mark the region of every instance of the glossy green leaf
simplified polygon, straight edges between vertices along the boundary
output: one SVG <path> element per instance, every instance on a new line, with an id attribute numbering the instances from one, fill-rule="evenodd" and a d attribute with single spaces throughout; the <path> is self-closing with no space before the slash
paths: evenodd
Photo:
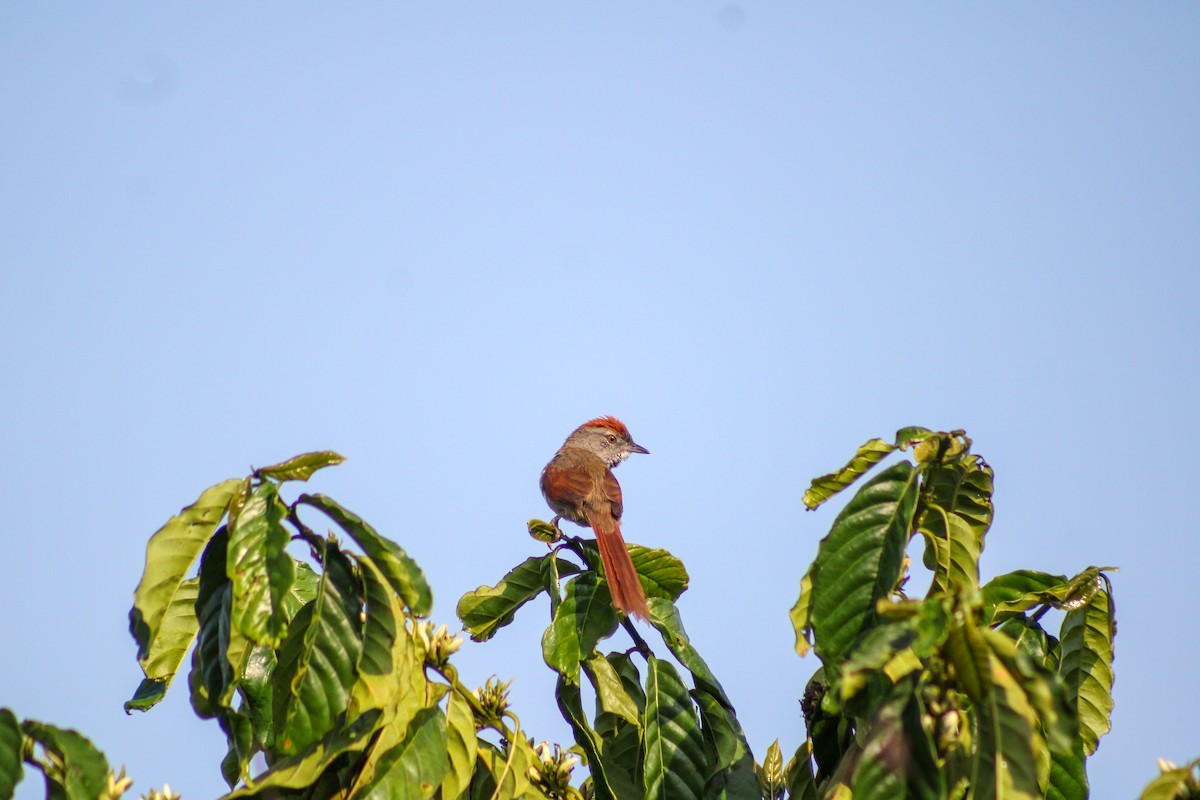
<path id="1" fill-rule="evenodd" d="M 629 771 L 605 761 L 602 739 L 591 726 L 583 710 L 579 682 L 569 682 L 560 673 L 556 686 L 556 700 L 563 717 L 571 727 L 574 739 L 586 758 L 597 800 L 623 800 L 639 796 L 639 788 L 629 782 Z M 482 759 L 485 751 L 481 749 L 480 754 Z"/>
<path id="2" fill-rule="evenodd" d="M 599 641 L 614 633 L 618 620 L 607 586 L 595 572 L 586 572 L 571 580 L 566 586 L 563 600 L 556 610 L 552 623 L 546 630 L 542 640 L 544 661 L 554 670 L 572 682 L 577 681 L 580 661 L 590 657 Z"/>
<path id="3" fill-rule="evenodd" d="M 673 601 L 677 600 L 688 587 L 689 577 L 683 564 L 680 560 L 664 549 L 653 549 L 638 545 L 629 545 L 629 553 L 644 589 L 647 597 L 662 597 Z"/>
<path id="4" fill-rule="evenodd" d="M 862 751 L 854 769 L 851 784 L 855 800 L 891 800 L 895 799 L 928 800 L 945 797 L 945 779 L 939 767 L 933 744 L 922 726 L 921 713 L 915 694 L 916 681 L 911 679 L 895 684 L 878 708 L 863 736 Z"/>
<path id="5" fill-rule="evenodd" d="M 489 774 L 493 788 L 488 797 L 497 800 L 545 800 L 545 795 L 530 781 L 529 770 L 538 760 L 526 740 L 522 738 L 518 741 L 507 742 L 503 751 L 491 747 L 478 749 L 478 757 L 481 765 Z"/>
<path id="6" fill-rule="evenodd" d="M 837 674 L 835 702 L 845 702 L 869 685 L 870 678 L 877 673 L 882 675 L 888 684 L 894 684 L 911 674 L 925 669 L 928 658 L 944 643 L 948 627 L 947 612 L 942 602 L 935 600 L 926 600 L 919 605 L 917 614 L 907 619 L 872 629 L 842 664 Z"/>
<path id="7" fill-rule="evenodd" d="M 10 709 L 0 707 L 0 799 L 7 800 L 14 796 L 16 785 L 23 779 L 23 748 L 24 738 L 19 721 Z"/>
<path id="8" fill-rule="evenodd" d="M 998 623 L 1045 602 L 1046 593 L 1053 589 L 1067 585 L 1069 581 L 1066 576 L 1031 570 L 1019 570 L 998 576 L 990 581 L 982 587 L 983 619 L 985 623 Z"/>
<path id="9" fill-rule="evenodd" d="M 211 539 L 202 556 L 199 570 L 197 595 L 194 608 L 198 623 L 198 641 L 193 656 L 193 669 L 199 671 L 199 676 L 193 676 L 193 707 L 204 717 L 215 715 L 219 707 L 229 707 L 234 685 L 233 667 L 228 658 L 228 651 L 231 625 L 232 585 L 227 573 L 228 531 L 223 526 Z M 196 693 L 202 686 L 204 694 L 203 709 Z"/>
<path id="10" fill-rule="evenodd" d="M 648 800 L 680 800 L 703 797 L 705 781 L 706 765 L 700 722 L 686 687 L 670 663 L 651 656 L 647 663 L 645 728 L 644 797 Z"/>
<path id="11" fill-rule="evenodd" d="M 255 470 L 255 475 L 261 478 L 271 478 L 278 481 L 290 481 L 294 480 L 307 481 L 313 473 L 323 468 L 340 464 L 346 461 L 344 457 L 334 451 L 318 451 L 299 455 L 277 464 Z"/>
<path id="12" fill-rule="evenodd" d="M 1067 612 L 1062 627 L 1061 658 L 1060 673 L 1067 684 L 1067 701 L 1078 715 L 1085 754 L 1090 755 L 1096 750 L 1099 740 L 1111 727 L 1114 643 L 1113 639 L 1114 629 L 1111 597 L 1098 573 L 1093 579 L 1098 586 L 1085 606 Z"/>
<path id="13" fill-rule="evenodd" d="M 478 752 L 478 740 L 472 711 L 467 701 L 456 692 L 452 692 L 447 700 L 446 713 L 447 745 L 446 751 L 449 761 L 449 768 L 442 783 L 442 800 L 456 800 L 468 791 Z"/>
<path id="14" fill-rule="evenodd" d="M 964 518 L 934 503 L 926 503 L 922 511 L 918 524 L 918 530 L 925 537 L 929 552 L 934 555 L 932 564 L 927 562 L 934 572 L 928 595 L 961 591 L 973 591 L 979 589 L 979 561 L 983 545 L 982 536 Z"/>
<path id="15" fill-rule="evenodd" d="M 146 553 L 146 567 L 134 594 L 134 603 L 130 613 L 130 630 L 138 646 L 138 658 L 147 679 L 170 683 L 196 632 L 186 621 L 189 602 L 194 601 L 196 585 L 187 575 L 214 532 L 242 481 L 230 479 L 205 490 L 196 501 L 166 522 L 148 541 Z"/>
<path id="16" fill-rule="evenodd" d="M 810 614 L 817 653 L 825 664 L 839 664 L 860 635 L 876 623 L 876 601 L 889 597 L 900 577 L 903 557 L 915 509 L 917 496 L 917 473 L 907 461 L 901 461 L 871 479 L 849 502 L 837 517 L 830 532 L 821 542 L 813 574 L 813 588 Z"/>
<path id="17" fill-rule="evenodd" d="M 387 723 L 403 729 L 425 704 L 427 680 L 424 671 L 424 652 L 406 625 L 401 601 L 373 560 L 365 556 L 358 558 L 365 591 L 366 616 L 356 681 L 351 692 L 350 715 L 355 716 L 371 708 L 385 709 Z"/>
<path id="18" fill-rule="evenodd" d="M 274 683 L 273 712 L 276 735 L 275 750 L 284 755 L 297 754 L 327 734 L 348 704 L 362 647 L 361 635 L 359 583 L 348 559 L 331 539 L 323 552 L 324 571 L 315 598 L 297 614 L 279 651 Z"/>
<path id="19" fill-rule="evenodd" d="M 297 499 L 297 505 L 304 504 L 317 508 L 336 522 L 377 565 L 414 615 L 422 617 L 427 616 L 432 606 L 432 593 L 421 569 L 398 544 L 382 536 L 363 520 L 327 496 L 306 494 Z"/>
<path id="20" fill-rule="evenodd" d="M 811 745 L 810 741 L 806 739 L 797 749 L 785 769 L 785 778 L 788 800 L 818 800 L 819 796 L 817 779 L 813 771 Z"/>
<path id="21" fill-rule="evenodd" d="M 803 502 L 808 510 L 814 510 L 831 497 L 845 489 L 856 481 L 876 464 L 894 451 L 896 447 L 879 439 L 872 439 L 860 446 L 852 459 L 844 466 L 835 472 L 813 479 L 810 488 L 806 490 L 803 496 Z"/>
<path id="22" fill-rule="evenodd" d="M 421 710 L 410 722 L 401 740 L 378 756 L 370 783 L 356 788 L 352 793 L 353 800 L 428 800 L 440 786 L 450 767 L 447 751 L 447 739 L 446 720 L 439 708 L 433 707 Z"/>
<path id="23" fill-rule="evenodd" d="M 277 486 L 267 480 L 253 489 L 235 523 L 229 527 L 229 549 L 227 561 L 227 573 L 232 582 L 231 618 L 235 627 L 251 641 L 273 647 L 278 646 L 286 632 L 287 622 L 283 606 L 283 598 L 291 588 L 295 575 L 293 560 L 285 551 L 291 537 L 282 524 L 288 510 L 279 499 Z"/>
<path id="24" fill-rule="evenodd" d="M 641 787 L 643 783 L 641 746 L 642 720 L 646 703 L 641 677 L 633 657 L 626 653 L 611 653 L 606 656 L 597 656 L 590 662 L 584 662 L 590 676 L 603 669 L 592 663 L 604 659 L 622 685 L 622 692 L 615 697 L 604 688 L 605 679 L 593 678 L 593 685 L 597 687 L 595 729 L 601 740 L 600 747 L 602 758 L 609 771 L 622 773 L 619 780 L 622 785 Z"/>
<path id="25" fill-rule="evenodd" d="M 38 746 L 33 752 L 33 762 L 45 775 L 47 787 L 47 796 L 56 800 L 95 800 L 106 787 L 109 770 L 109 766 L 104 754 L 79 732 L 25 719 L 21 726 L 23 734 Z"/>
<path id="26" fill-rule="evenodd" d="M 930 437 L 935 435 L 935 432 L 927 428 L 916 426 L 911 426 L 900 429 L 896 434 L 894 441 L 895 447 L 901 450 L 905 450 L 921 442 Z"/>
<path id="27" fill-rule="evenodd" d="M 756 784 L 753 758 L 733 706 L 717 678 L 691 643 L 682 626 L 682 622 L 674 605 L 665 599 L 653 598 L 648 601 L 651 613 L 651 622 L 660 633 L 668 649 L 692 675 L 695 687 L 693 695 L 700 712 L 707 764 L 705 792 L 707 797 L 741 797 Z"/>
<path id="28" fill-rule="evenodd" d="M 482 586 L 463 595 L 458 602 L 456 612 L 465 629 L 474 641 L 487 641 L 501 628 L 512 622 L 518 610 L 545 590 L 543 571 L 545 563 L 552 555 L 538 557 L 530 557 L 507 573 L 494 587 Z"/>
<path id="29" fill-rule="evenodd" d="M 628 689 L 620 674 L 605 655 L 596 654 L 584 660 L 582 665 L 596 693 L 598 713 L 614 714 L 629 723 L 641 727 L 641 710 L 637 702 Z"/>
<path id="30" fill-rule="evenodd" d="M 785 789 L 785 780 L 784 765 L 778 739 L 775 739 L 769 747 L 759 770 L 759 782 L 763 797 L 767 800 L 781 800 Z"/>
<path id="31" fill-rule="evenodd" d="M 344 755 L 360 752 L 372 741 L 373 735 L 380 725 L 383 715 L 381 711 L 374 709 L 351 721 L 344 727 L 330 732 L 318 742 L 300 754 L 276 760 L 269 770 L 256 778 L 252 783 L 225 796 L 222 800 L 237 800 L 260 797 L 264 799 L 280 797 L 280 789 L 301 789 L 313 785 L 328 768 Z"/>
<path id="32" fill-rule="evenodd" d="M 789 616 L 795 633 L 795 652 L 803 658 L 811 650 L 811 603 L 813 583 L 812 576 L 815 565 L 810 565 L 800 583 L 800 592 L 796 602 L 789 612 Z"/>

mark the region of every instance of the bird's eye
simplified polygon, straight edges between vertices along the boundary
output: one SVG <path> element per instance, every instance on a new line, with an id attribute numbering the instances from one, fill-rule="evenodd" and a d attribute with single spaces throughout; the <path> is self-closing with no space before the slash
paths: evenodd
<path id="1" fill-rule="evenodd" d="M 609 434 L 607 437 L 608 442 L 612 443 L 616 443 L 617 438 L 615 434 Z"/>

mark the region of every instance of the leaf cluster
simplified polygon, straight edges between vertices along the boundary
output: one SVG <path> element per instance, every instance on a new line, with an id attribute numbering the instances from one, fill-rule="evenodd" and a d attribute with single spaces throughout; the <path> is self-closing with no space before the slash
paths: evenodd
<path id="1" fill-rule="evenodd" d="M 791 612 L 799 655 L 814 651 L 821 663 L 806 689 L 803 704 L 813 768 L 812 797 L 980 797 L 1081 799 L 1088 796 L 1085 762 L 1110 726 L 1115 618 L 1107 567 L 1089 567 L 1072 578 L 1027 570 L 1006 574 L 981 585 L 979 564 L 993 516 L 993 472 L 961 431 L 941 432 L 907 427 L 890 443 L 876 439 L 864 444 L 844 468 L 814 480 L 803 501 L 811 510 L 851 485 L 895 451 L 911 449 L 913 459 L 896 461 L 866 482 L 839 513 L 802 582 L 800 597 Z M 913 540 L 923 543 L 922 561 L 931 574 L 929 589 L 922 598 L 910 598 L 905 591 L 912 565 L 908 550 Z M 1043 618 L 1049 609 L 1062 610 L 1062 626 L 1054 633 L 1043 626 Z"/>

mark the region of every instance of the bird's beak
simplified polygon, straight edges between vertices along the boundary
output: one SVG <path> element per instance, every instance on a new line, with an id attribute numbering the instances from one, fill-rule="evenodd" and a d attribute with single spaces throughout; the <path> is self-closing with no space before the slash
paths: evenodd
<path id="1" fill-rule="evenodd" d="M 649 451 L 645 448 L 635 443 L 631 443 L 632 445 L 632 452 L 636 453 L 645 454 L 649 454 Z"/>

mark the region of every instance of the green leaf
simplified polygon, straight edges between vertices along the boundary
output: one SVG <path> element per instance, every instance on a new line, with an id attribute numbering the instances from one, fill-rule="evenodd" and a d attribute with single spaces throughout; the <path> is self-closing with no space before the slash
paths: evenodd
<path id="1" fill-rule="evenodd" d="M 296 456 L 281 463 L 255 470 L 254 474 L 261 478 L 270 478 L 280 481 L 289 481 L 293 480 L 306 481 L 318 470 L 330 466 L 335 466 L 344 462 L 345 458 L 334 451 L 317 451 Z"/>
<path id="2" fill-rule="evenodd" d="M 284 755 L 296 755 L 329 732 L 340 713 L 347 708 L 361 650 L 359 585 L 349 561 L 333 541 L 328 541 L 322 557 L 325 569 L 315 598 L 297 614 L 279 651 L 274 684 L 273 711 L 276 735 L 275 750 Z"/>
<path id="3" fill-rule="evenodd" d="M 96 800 L 105 789 L 110 769 L 105 756 L 86 738 L 76 731 L 64 729 L 26 719 L 21 726 L 23 734 L 43 749 L 42 754 L 35 748 L 32 761 L 45 775 L 47 786 L 47 796 L 56 800 Z"/>
<path id="4" fill-rule="evenodd" d="M 970 592 L 979 589 L 979 561 L 983 545 L 982 535 L 962 517 L 934 503 L 927 503 L 923 508 L 918 525 L 918 530 L 925 538 L 930 552 L 933 556 L 931 567 L 934 572 L 928 596 L 961 590 Z"/>
<path id="5" fill-rule="evenodd" d="M 133 710 L 146 711 L 159 703 L 165 696 L 169 683 L 168 679 L 158 679 L 144 678 L 136 689 L 132 698 L 124 703 L 123 707 L 127 714 Z"/>
<path id="6" fill-rule="evenodd" d="M 493 788 L 487 796 L 496 800 L 544 800 L 545 795 L 529 781 L 529 770 L 538 760 L 523 736 L 516 741 L 506 743 L 506 747 L 504 753 L 492 747 L 481 747 L 478 752 L 478 758 L 483 768 L 489 775 Z"/>
<path id="7" fill-rule="evenodd" d="M 1085 768 L 1085 758 L 1083 754 L 1081 742 L 1076 741 L 1071 752 L 1064 753 L 1055 751 L 1051 751 L 1051 762 L 1046 793 L 1047 800 L 1087 800 L 1090 790 Z"/>
<path id="8" fill-rule="evenodd" d="M 518 610 L 545 590 L 543 575 L 544 564 L 552 555 L 538 557 L 530 557 L 507 573 L 494 587 L 482 586 L 463 595 L 458 602 L 456 612 L 465 629 L 474 641 L 487 641 L 501 628 L 512 622 Z"/>
<path id="9" fill-rule="evenodd" d="M 901 450 L 905 450 L 914 445 L 918 444 L 928 438 L 935 435 L 934 431 L 920 426 L 910 426 L 900 429 L 895 436 L 895 447 Z"/>
<path id="10" fill-rule="evenodd" d="M 917 681 L 910 679 L 896 684 L 879 707 L 865 733 L 861 755 L 853 771 L 852 788 L 855 800 L 889 800 L 893 798 L 934 799 L 946 796 L 946 786 L 933 745 L 922 726 L 922 713 L 915 695 Z"/>
<path id="11" fill-rule="evenodd" d="M 440 709 L 433 707 L 421 710 L 411 721 L 400 740 L 377 756 L 371 781 L 355 789 L 351 796 L 356 800 L 428 800 L 440 786 L 450 767 L 447 751 L 447 738 L 446 721 Z"/>
<path id="12" fill-rule="evenodd" d="M 253 642 L 277 648 L 286 633 L 287 622 L 282 600 L 293 584 L 295 573 L 292 558 L 284 551 L 291 538 L 282 524 L 287 511 L 278 496 L 278 486 L 265 480 L 252 490 L 245 506 L 229 529 L 229 545 L 227 573 L 232 582 L 232 620 L 237 629 Z"/>
<path id="13" fill-rule="evenodd" d="M 199 707 L 195 687 L 193 693 L 193 705 L 202 716 L 213 716 L 219 707 L 228 707 L 234 686 L 233 667 L 228 659 L 232 594 L 232 584 L 227 573 L 228 531 L 223 526 L 211 539 L 202 556 L 198 579 L 198 589 L 194 608 L 198 624 L 198 641 L 193 657 L 193 669 L 199 671 L 199 682 L 193 681 L 193 686 L 204 690 L 204 709 Z"/>
<path id="14" fill-rule="evenodd" d="M 651 622 L 660 633 L 669 650 L 691 674 L 695 685 L 694 697 L 700 712 L 707 764 L 705 797 L 742 797 L 757 786 L 753 758 L 733 706 L 723 688 L 704 660 L 692 645 L 684 630 L 677 610 L 673 604 L 661 598 L 653 598 L 648 601 L 651 612 Z"/>
<path id="15" fill-rule="evenodd" d="M 465 794 L 469 788 L 478 750 L 478 742 L 472 710 L 466 700 L 456 692 L 452 692 L 447 702 L 446 712 L 447 746 L 446 750 L 449 760 L 449 768 L 442 784 L 442 800 L 455 800 Z"/>
<path id="16" fill-rule="evenodd" d="M 642 732 L 642 719 L 646 703 L 641 677 L 632 656 L 627 653 L 611 653 L 606 656 L 595 656 L 593 663 L 603 658 L 617 676 L 622 686 L 622 696 L 605 695 L 608 690 L 597 689 L 595 728 L 601 739 L 600 749 L 602 758 L 609 771 L 622 773 L 613 781 L 625 785 L 640 787 L 643 785 L 641 744 Z M 602 669 L 585 662 L 589 675 Z M 625 697 L 632 704 L 633 720 L 628 719 L 630 708 L 626 703 Z M 603 687 L 605 679 L 594 679 L 593 685 Z"/>
<path id="17" fill-rule="evenodd" d="M 637 702 L 631 694 L 621 676 L 605 655 L 596 654 L 582 662 L 585 671 L 595 690 L 599 712 L 616 715 L 630 724 L 640 727 L 641 723 L 640 717 L 641 711 Z"/>
<path id="18" fill-rule="evenodd" d="M 416 616 L 423 617 L 429 614 L 432 604 L 432 593 L 421 569 L 398 544 L 382 536 L 363 520 L 327 496 L 306 494 L 297 499 L 297 505 L 305 504 L 320 510 L 336 522 L 378 566 L 412 613 Z"/>
<path id="19" fill-rule="evenodd" d="M 647 668 L 645 727 L 644 796 L 647 800 L 682 800 L 686 798 L 701 798 L 704 792 L 705 758 L 700 723 L 687 690 L 677 672 L 669 663 L 650 655 Z"/>
<path id="20" fill-rule="evenodd" d="M 6 708 L 0 708 L 0 798 L 7 800 L 14 796 L 16 785 L 23 779 L 23 759 L 24 737 L 19 723 L 12 711 Z"/>
<path id="21" fill-rule="evenodd" d="M 945 640 L 948 628 L 947 610 L 937 598 L 921 602 L 916 616 L 871 629 L 842 665 L 834 685 L 837 691 L 833 699 L 835 707 L 852 698 L 861 690 L 867 687 L 872 676 L 880 673 L 888 684 L 894 684 L 911 674 L 923 670 L 928 659 Z"/>
<path id="22" fill-rule="evenodd" d="M 279 789 L 300 789 L 312 786 L 336 760 L 345 755 L 360 752 L 372 741 L 372 736 L 379 726 L 383 715 L 379 710 L 374 709 L 351 721 L 345 727 L 330 732 L 317 743 L 302 753 L 277 760 L 268 771 L 243 788 L 226 795 L 221 800 L 237 800 L 256 797 L 271 798 L 279 797 Z"/>
<path id="23" fill-rule="evenodd" d="M 539 519 L 530 519 L 527 524 L 527 529 L 530 536 L 536 540 L 545 544 L 552 544 L 563 538 L 561 530 L 556 526 Z"/>
<path id="24" fill-rule="evenodd" d="M 819 800 L 818 783 L 813 771 L 812 761 L 811 742 L 806 739 L 797 749 L 785 769 L 785 780 L 789 800 Z"/>
<path id="25" fill-rule="evenodd" d="M 814 510 L 831 497 L 848 487 L 880 461 L 894 451 L 896 447 L 879 439 L 872 439 L 860 446 L 852 459 L 842 468 L 832 473 L 813 479 L 810 488 L 803 494 L 803 502 L 808 510 Z"/>
<path id="26" fill-rule="evenodd" d="M 363 642 L 348 714 L 353 717 L 371 708 L 385 709 L 387 723 L 403 729 L 425 704 L 427 680 L 424 671 L 424 653 L 407 628 L 400 599 L 372 559 L 364 556 L 358 558 L 365 590 L 366 618 L 363 630 Z"/>
<path id="27" fill-rule="evenodd" d="M 673 601 L 677 600 L 688 587 L 689 577 L 683 564 L 680 560 L 664 549 L 653 549 L 638 545 L 630 545 L 628 549 L 633 563 L 643 586 L 647 597 L 662 597 Z"/>
<path id="28" fill-rule="evenodd" d="M 612 765 L 604 759 L 603 742 L 589 723 L 583 710 L 579 682 L 570 682 L 560 674 L 556 686 L 556 699 L 562 715 L 571 727 L 574 739 L 586 758 L 597 800 L 623 800 L 639 796 L 639 789 L 629 782 L 629 771 L 618 765 Z M 485 751 L 481 749 L 481 758 Z"/>
<path id="29" fill-rule="evenodd" d="M 795 632 L 795 651 L 801 657 L 805 657 L 811 648 L 811 601 L 813 585 L 812 576 L 816 564 L 812 564 L 801 580 L 799 597 L 788 613 Z"/>
<path id="30" fill-rule="evenodd" d="M 777 738 L 769 747 L 759 771 L 759 781 L 763 797 L 772 800 L 782 798 L 785 787 L 785 776 L 781 750 Z"/>
<path id="31" fill-rule="evenodd" d="M 613 633 L 618 621 L 607 586 L 599 582 L 599 576 L 593 572 L 586 572 L 567 583 L 563 600 L 556 610 L 553 620 L 543 636 L 543 657 L 548 666 L 572 682 L 578 681 L 579 662 L 591 656 L 597 643 Z"/>
<path id="32" fill-rule="evenodd" d="M 917 473 L 907 461 L 901 461 L 871 479 L 849 502 L 838 516 L 830 532 L 821 542 L 815 566 L 810 614 L 818 654 L 825 664 L 835 664 L 842 661 L 859 636 L 876 623 L 876 601 L 889 597 L 900 577 L 903 556 L 914 514 L 917 496 Z"/>
<path id="33" fill-rule="evenodd" d="M 1032 800 L 1041 796 L 1038 775 L 1038 762 L 1041 755 L 1048 757 L 1040 732 L 1039 718 L 1024 689 L 1020 676 L 1011 671 L 1011 663 L 997 656 L 983 634 L 969 618 L 950 632 L 945 650 L 956 671 L 961 686 L 973 703 L 976 723 L 976 749 L 971 768 L 972 797 L 1025 798 Z M 995 633 L 991 644 L 1002 642 L 1012 642 Z"/>
<path id="34" fill-rule="evenodd" d="M 230 479 L 205 490 L 196 501 L 166 522 L 148 541 L 146 553 L 146 567 L 134 594 L 134 603 L 130 613 L 130 630 L 138 646 L 138 660 L 147 678 L 169 683 L 177 670 L 195 633 L 185 620 L 189 598 L 195 599 L 195 582 L 189 582 L 188 573 L 225 514 L 242 481 Z"/>
<path id="35" fill-rule="evenodd" d="M 1092 580 L 1099 586 L 1085 606 L 1066 613 L 1062 628 L 1061 658 L 1060 673 L 1067 684 L 1067 702 L 1078 714 L 1085 755 L 1095 752 L 1100 738 L 1111 729 L 1114 643 L 1114 626 L 1111 596 L 1101 575 L 1097 573 Z"/>
<path id="36" fill-rule="evenodd" d="M 1030 570 L 1020 570 L 998 576 L 982 586 L 983 618 L 984 623 L 997 623 L 1046 602 L 1047 593 L 1057 587 L 1062 587 L 1070 583 L 1065 576 Z"/>

